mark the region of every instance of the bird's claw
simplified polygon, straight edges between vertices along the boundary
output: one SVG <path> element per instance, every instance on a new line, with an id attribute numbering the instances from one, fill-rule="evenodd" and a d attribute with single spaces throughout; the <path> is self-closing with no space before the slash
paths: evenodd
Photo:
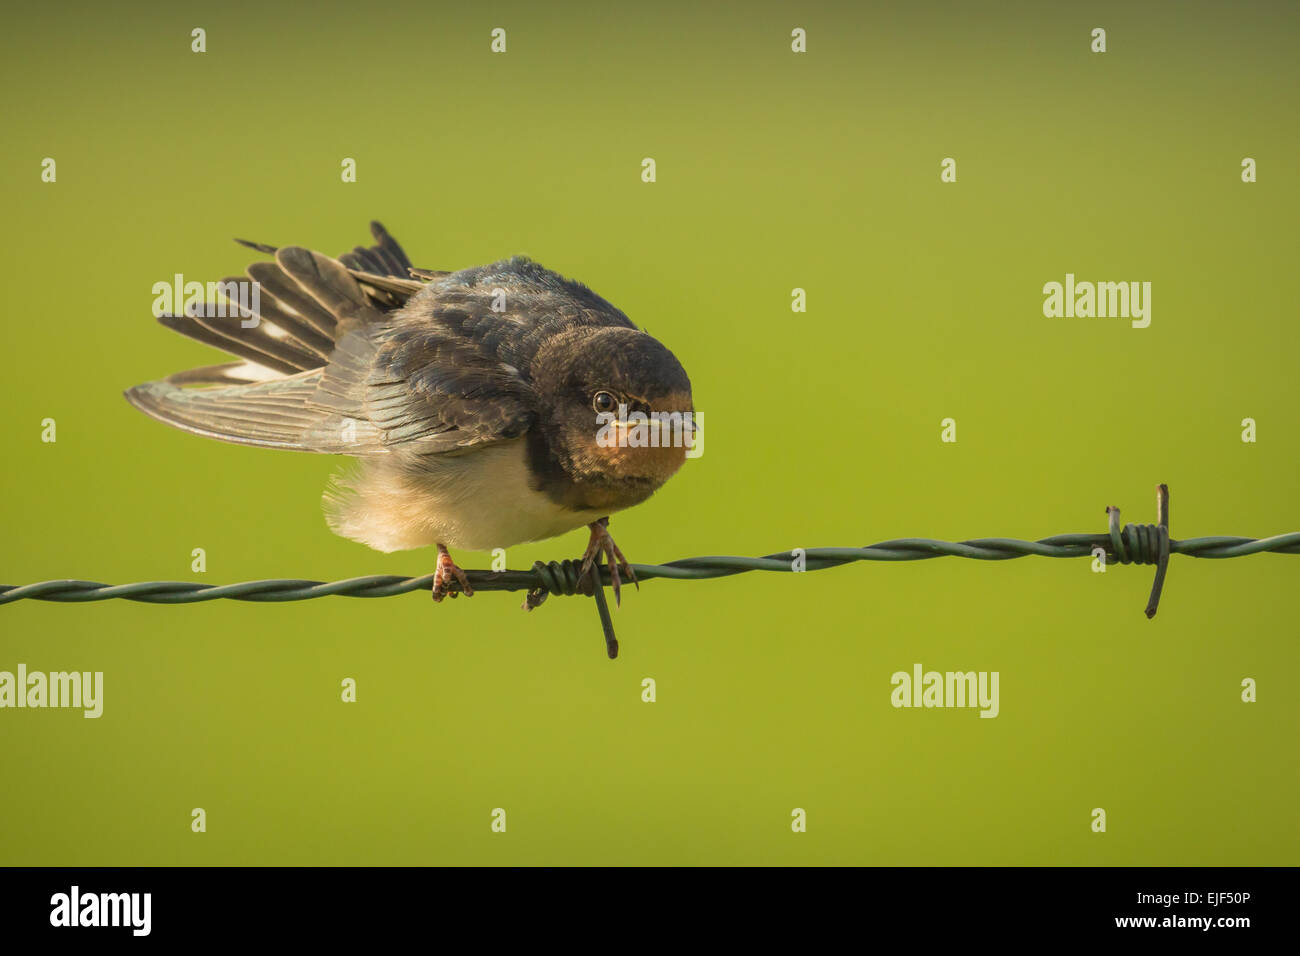
<path id="1" fill-rule="evenodd" d="M 621 582 L 620 569 L 639 591 L 639 584 L 635 572 L 607 530 L 608 518 L 603 518 L 590 524 L 591 536 L 583 560 L 581 571 L 583 576 L 593 573 L 593 569 L 601 555 L 605 557 L 610 569 L 611 585 L 617 606 L 621 605 Z M 597 575 L 593 580 L 593 587 L 601 586 Z"/>
<path id="2" fill-rule="evenodd" d="M 440 546 L 434 576 L 432 591 L 432 599 L 436 602 L 441 602 L 445 596 L 457 597 L 459 593 L 464 593 L 468 597 L 473 596 L 473 590 L 464 571 L 455 564 L 448 551 Z M 459 586 L 459 590 L 449 590 L 447 586 L 448 576 L 453 577 Z"/>

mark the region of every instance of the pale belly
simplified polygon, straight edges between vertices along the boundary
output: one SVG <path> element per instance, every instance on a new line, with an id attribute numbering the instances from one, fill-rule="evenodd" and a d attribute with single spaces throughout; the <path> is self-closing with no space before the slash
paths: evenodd
<path id="1" fill-rule="evenodd" d="M 485 551 L 553 537 L 585 525 L 604 515 L 599 512 L 575 512 L 564 508 L 529 487 L 523 440 L 499 444 L 460 456 L 426 456 L 417 473 L 388 458 L 361 460 L 356 473 L 335 480 L 324 496 L 327 520 L 334 533 L 387 553 L 440 544 L 455 549 Z"/>

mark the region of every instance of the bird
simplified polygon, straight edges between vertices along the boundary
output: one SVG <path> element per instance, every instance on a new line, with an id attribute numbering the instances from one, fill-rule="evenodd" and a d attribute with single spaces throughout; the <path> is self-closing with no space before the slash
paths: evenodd
<path id="1" fill-rule="evenodd" d="M 683 466 L 697 426 L 690 379 L 674 353 L 589 288 L 521 256 L 451 272 L 414 268 L 403 249 L 377 220 L 369 225 L 375 244 L 332 257 L 301 247 L 235 240 L 268 257 L 247 267 L 247 278 L 226 279 L 216 287 L 224 301 L 193 303 L 158 316 L 160 324 L 238 359 L 177 373 L 124 391 L 128 403 L 156 420 L 196 435 L 236 444 L 352 457 L 352 468 L 332 477 L 321 499 L 332 532 L 382 552 L 437 547 L 432 599 L 474 591 L 450 549 L 484 551 L 550 538 L 586 526 L 591 533 L 580 567 L 584 577 L 606 559 L 617 605 L 623 575 L 636 584 L 635 573 L 608 531 L 610 515 L 644 502 Z M 241 282 L 256 295 L 234 294 Z"/>

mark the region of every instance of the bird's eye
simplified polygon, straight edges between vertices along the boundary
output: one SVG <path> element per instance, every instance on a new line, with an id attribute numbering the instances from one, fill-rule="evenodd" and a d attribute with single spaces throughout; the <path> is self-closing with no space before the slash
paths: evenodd
<path id="1" fill-rule="evenodd" d="M 607 391 L 598 391 L 593 398 L 593 407 L 596 412 L 601 413 L 609 413 L 614 411 L 617 406 L 617 401 L 614 395 Z"/>

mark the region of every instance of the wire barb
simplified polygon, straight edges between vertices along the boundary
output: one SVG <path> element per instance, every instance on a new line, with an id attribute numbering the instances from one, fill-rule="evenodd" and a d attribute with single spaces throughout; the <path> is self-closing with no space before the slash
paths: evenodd
<path id="1" fill-rule="evenodd" d="M 1108 555 L 1124 564 L 1156 564 L 1156 572 L 1150 597 L 1145 612 L 1148 619 L 1153 618 L 1157 611 L 1167 571 L 1171 547 L 1168 531 L 1169 515 L 1169 493 L 1167 485 L 1161 484 L 1156 487 L 1158 525 L 1127 525 L 1120 529 L 1120 508 L 1111 505 L 1106 509 L 1109 519 L 1109 532 L 1112 548 Z"/>
<path id="2" fill-rule="evenodd" d="M 804 571 L 818 571 L 860 561 L 915 561 L 948 556 L 991 561 L 1009 560 L 1032 556 L 1067 558 L 1087 557 L 1102 549 L 1108 561 L 1157 567 L 1145 616 L 1155 617 L 1172 553 L 1215 560 L 1261 553 L 1300 554 L 1300 531 L 1259 539 L 1226 536 L 1206 537 L 1178 541 L 1169 537 L 1169 490 L 1165 484 L 1157 486 L 1157 524 L 1120 526 L 1120 509 L 1108 506 L 1109 530 L 1102 534 L 1062 534 L 1034 541 L 991 537 L 954 542 L 915 538 L 890 540 L 863 547 L 813 548 L 802 551 Z M 18 586 L 0 584 L 0 605 L 29 599 L 67 604 L 119 599 L 156 604 L 187 604 L 224 599 L 252 602 L 280 602 L 315 599 L 332 595 L 365 598 L 388 597 L 432 588 L 433 574 L 410 578 L 380 574 L 330 582 L 291 579 L 276 579 L 220 585 L 167 581 L 114 585 L 82 580 L 54 580 Z M 535 563 L 529 571 L 466 571 L 467 577 L 474 591 L 526 591 L 524 610 L 536 609 L 552 594 L 593 596 L 610 659 L 617 657 L 618 644 L 604 590 L 611 582 L 608 565 L 594 565 L 587 575 L 581 573 L 581 559 Z M 659 565 L 631 565 L 639 579 L 702 580 L 755 571 L 794 572 L 796 561 L 792 550 L 760 557 L 708 556 L 682 559 Z M 449 591 L 460 587 L 453 581 Z"/>

